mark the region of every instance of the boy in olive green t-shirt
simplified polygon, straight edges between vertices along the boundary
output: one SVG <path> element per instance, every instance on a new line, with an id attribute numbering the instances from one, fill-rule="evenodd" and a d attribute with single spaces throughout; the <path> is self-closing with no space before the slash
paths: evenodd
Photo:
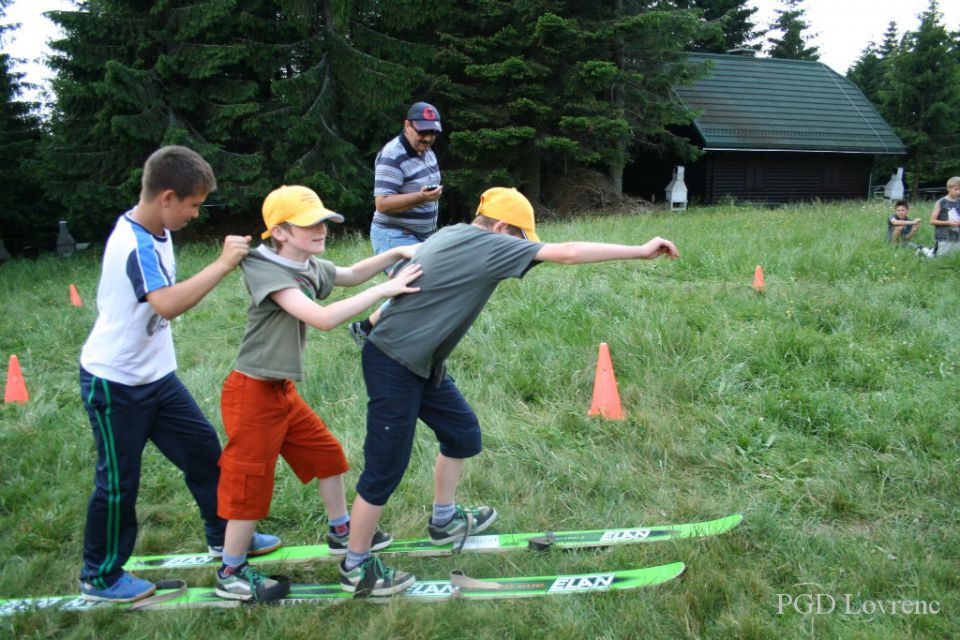
<path id="1" fill-rule="evenodd" d="M 382 299 L 419 291 L 407 285 L 421 275 L 419 266 L 407 266 L 392 279 L 328 306 L 316 303 L 330 295 L 334 285 L 359 286 L 400 259 L 412 257 L 416 247 L 400 247 L 344 268 L 314 257 L 325 250 L 326 221 L 344 222 L 342 216 L 325 208 L 315 192 L 303 186 L 284 186 L 271 192 L 263 202 L 264 238 L 272 236 L 276 250 L 261 245 L 240 264 L 251 299 L 246 328 L 235 368 L 224 382 L 221 401 L 222 417 L 228 440 L 220 460 L 221 473 L 218 491 L 218 515 L 228 520 L 224 545 L 223 564 L 217 574 L 216 593 L 223 598 L 264 602 L 283 598 L 290 586 L 260 574 L 246 563 L 246 550 L 258 520 L 268 515 L 278 457 L 283 456 L 303 484 L 317 477 L 320 496 L 325 504 L 330 525 L 327 541 L 333 553 L 345 554 L 349 536 L 349 516 L 346 509 L 343 475 L 349 468 L 339 441 L 297 393 L 295 382 L 303 379 L 302 358 L 308 324 L 325 331 L 336 327 Z M 390 536 L 376 529 L 369 543 L 378 550 L 393 542 Z"/>

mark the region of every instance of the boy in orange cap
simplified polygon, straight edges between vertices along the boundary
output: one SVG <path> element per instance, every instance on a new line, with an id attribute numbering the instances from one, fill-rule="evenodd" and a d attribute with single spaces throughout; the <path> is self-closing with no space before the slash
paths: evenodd
<path id="1" fill-rule="evenodd" d="M 228 439 L 220 461 L 219 516 L 228 519 L 222 565 L 216 576 L 216 593 L 223 598 L 264 602 L 279 599 L 287 593 L 289 586 L 260 574 L 246 563 L 246 553 L 257 522 L 269 513 L 277 459 L 281 454 L 304 484 L 317 477 L 319 492 L 327 511 L 330 527 L 327 539 L 332 552 L 345 554 L 350 531 L 342 476 L 349 468 L 339 441 L 297 393 L 295 382 L 303 379 L 302 357 L 308 325 L 327 331 L 357 315 L 381 299 L 419 291 L 408 285 L 422 273 L 419 265 L 407 265 L 394 278 L 324 307 L 316 302 L 329 296 L 335 285 L 356 287 L 399 260 L 411 257 L 416 247 L 399 247 L 344 268 L 314 256 L 324 252 L 328 221 L 343 222 L 343 216 L 326 208 L 315 192 L 305 186 L 283 186 L 270 193 L 263 203 L 264 238 L 273 238 L 274 249 L 261 245 L 241 262 L 246 285 L 251 297 L 246 328 L 235 367 L 224 383 L 221 400 L 222 416 Z M 388 546 L 393 538 L 374 527 L 364 545 L 376 549 Z"/>
<path id="2" fill-rule="evenodd" d="M 376 529 L 381 511 L 403 476 L 409 462 L 418 418 L 433 430 L 440 444 L 436 462 L 433 511 L 426 528 L 432 541 L 438 545 L 460 541 L 491 526 L 498 514 L 492 506 L 463 507 L 455 503 L 455 494 L 464 460 L 482 451 L 479 420 L 446 371 L 446 361 L 501 281 L 511 277 L 520 278 L 540 262 L 572 264 L 679 256 L 674 244 L 659 237 L 638 246 L 584 242 L 542 244 L 536 234 L 534 212 L 528 200 L 516 189 L 496 187 L 483 193 L 474 222 L 446 227 L 424 241 L 410 263 L 422 265 L 421 294 L 391 300 L 363 346 L 362 363 L 368 395 L 367 434 L 364 446 L 365 461 L 351 515 L 353 532 L 341 570 L 341 586 L 347 591 L 386 595 L 404 590 L 416 577 L 384 566 L 371 552 L 368 542 Z"/>

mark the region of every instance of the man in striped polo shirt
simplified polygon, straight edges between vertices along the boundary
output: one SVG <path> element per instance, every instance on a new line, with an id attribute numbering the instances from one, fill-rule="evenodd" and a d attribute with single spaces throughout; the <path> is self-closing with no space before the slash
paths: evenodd
<path id="1" fill-rule="evenodd" d="M 370 230 L 371 244 L 376 255 L 395 247 L 416 244 L 425 240 L 436 230 L 439 206 L 438 201 L 442 193 L 441 175 L 436 156 L 431 148 L 442 130 L 441 117 L 436 107 L 425 102 L 417 102 L 409 108 L 401 133 L 386 143 L 376 157 L 374 195 L 376 208 Z M 379 316 L 379 309 L 369 318 L 349 324 L 348 329 L 358 345 L 362 345 Z"/>

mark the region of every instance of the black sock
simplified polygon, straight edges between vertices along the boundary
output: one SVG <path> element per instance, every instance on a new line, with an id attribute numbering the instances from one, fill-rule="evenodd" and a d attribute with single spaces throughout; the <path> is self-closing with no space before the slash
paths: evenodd
<path id="1" fill-rule="evenodd" d="M 364 332 L 369 334 L 373 330 L 373 325 L 370 321 L 369 317 L 360 322 L 360 327 Z"/>

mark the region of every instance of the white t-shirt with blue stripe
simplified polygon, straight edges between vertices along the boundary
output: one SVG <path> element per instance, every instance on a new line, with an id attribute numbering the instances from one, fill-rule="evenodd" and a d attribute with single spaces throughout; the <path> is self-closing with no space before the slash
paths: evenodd
<path id="1" fill-rule="evenodd" d="M 164 236 L 156 236 L 130 218 L 132 210 L 119 217 L 106 245 L 97 295 L 98 315 L 94 326 L 82 349 L 80 358 L 81 366 L 95 376 L 126 385 L 140 385 L 153 382 L 176 370 L 176 360 L 169 322 L 160 316 L 146 300 L 147 293 L 175 284 L 175 261 L 170 230 L 164 230 Z"/>

